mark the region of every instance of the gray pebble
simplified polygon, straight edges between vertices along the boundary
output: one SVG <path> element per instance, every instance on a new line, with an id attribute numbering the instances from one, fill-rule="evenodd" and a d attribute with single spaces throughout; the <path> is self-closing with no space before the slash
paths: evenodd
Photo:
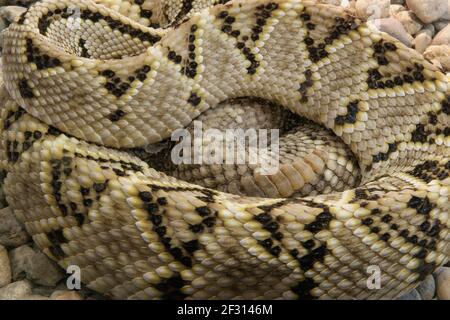
<path id="1" fill-rule="evenodd" d="M 396 300 L 422 300 L 420 295 L 416 289 L 414 289 L 409 292 L 397 298 Z"/>
<path id="2" fill-rule="evenodd" d="M 432 40 L 428 33 L 424 32 L 419 32 L 417 36 L 415 37 L 414 42 L 414 48 L 420 53 L 424 53 L 426 49 L 430 44 Z"/>
<path id="3" fill-rule="evenodd" d="M 11 283 L 12 278 L 11 271 L 10 263 L 8 255 L 8 253 L 4 247 L 0 245 L 0 288 L 5 286 Z"/>
<path id="4" fill-rule="evenodd" d="M 373 23 L 379 30 L 387 33 L 396 38 L 400 41 L 404 43 L 406 46 L 411 47 L 413 38 L 410 34 L 408 34 L 402 24 L 397 20 L 391 17 L 390 18 L 380 19 L 369 22 Z"/>
<path id="5" fill-rule="evenodd" d="M 65 275 L 60 267 L 41 252 L 37 252 L 33 257 L 31 261 L 31 266 L 27 272 L 27 276 L 28 276 L 32 279 L 34 283 L 46 286 L 52 286 L 56 285 L 59 281 L 63 279 Z"/>
<path id="6" fill-rule="evenodd" d="M 441 31 L 443 29 L 449 25 L 450 21 L 450 20 L 439 20 L 433 23 L 433 24 L 437 32 Z"/>
<path id="7" fill-rule="evenodd" d="M 64 275 L 62 271 L 57 265 L 41 252 L 35 252 L 30 246 L 25 245 L 10 251 L 10 257 L 13 273 L 13 279 L 15 280 L 25 278 L 39 285 L 46 286 L 55 286 L 60 280 L 64 278 Z"/>
<path id="8" fill-rule="evenodd" d="M 23 280 L 24 281 L 20 281 L 14 282 L 0 289 L 0 300 L 13 300 L 22 299 L 26 296 L 28 296 L 32 294 L 32 287 L 29 281 Z"/>
<path id="9" fill-rule="evenodd" d="M 0 18 L 6 20 L 11 23 L 19 19 L 20 15 L 27 10 L 26 8 L 19 6 L 4 6 L 0 7 Z"/>
<path id="10" fill-rule="evenodd" d="M 83 299 L 81 295 L 75 291 L 63 290 L 57 290 L 52 293 L 50 297 L 53 300 L 81 300 Z"/>
<path id="11" fill-rule="evenodd" d="M 423 28 L 419 33 L 423 32 L 428 34 L 431 37 L 433 37 L 435 34 L 436 33 L 435 28 L 433 24 L 428 24 L 423 27 Z"/>
<path id="12" fill-rule="evenodd" d="M 0 210 L 0 244 L 8 248 L 14 248 L 24 244 L 28 242 L 30 237 L 24 229 L 21 223 L 18 222 L 12 211 L 10 207 L 8 207 Z"/>
<path id="13" fill-rule="evenodd" d="M 450 24 L 448 25 L 437 33 L 434 38 L 432 42 L 432 45 L 450 45 Z"/>
<path id="14" fill-rule="evenodd" d="M 420 0 L 405 0 L 410 10 L 412 10 L 419 18 L 422 22 L 427 23 L 433 22 L 437 20 L 447 13 L 448 7 L 448 0 L 426 0 L 428 1 Z"/>
<path id="15" fill-rule="evenodd" d="M 447 70 L 450 70 L 450 46 L 446 45 L 440 45 L 436 46 L 434 45 L 430 45 L 425 51 L 423 55 L 428 59 L 433 62 L 433 63 L 438 62 L 437 66 L 438 65 Z"/>
<path id="16" fill-rule="evenodd" d="M 355 8 L 356 8 L 356 13 L 358 17 L 368 20 L 380 19 L 389 17 L 389 13 L 390 1 L 388 0 L 357 0 Z"/>
<path id="17" fill-rule="evenodd" d="M 441 18 L 441 19 L 450 20 L 450 1 L 448 1 L 448 6 L 446 14 L 444 14 Z"/>
<path id="18" fill-rule="evenodd" d="M 406 8 L 400 5 L 398 5 L 392 4 L 394 5 L 390 5 L 389 12 L 391 16 L 393 16 L 398 13 L 404 11 L 406 11 Z"/>
<path id="19" fill-rule="evenodd" d="M 20 280 L 26 278 L 26 270 L 34 253 L 33 249 L 27 245 L 23 245 L 10 251 L 9 254 L 10 259 L 12 268 L 12 276 L 14 281 Z"/>
<path id="20" fill-rule="evenodd" d="M 429 275 L 424 279 L 426 280 L 422 281 L 416 289 L 418 293 L 419 293 L 423 300 L 432 300 L 435 294 L 436 289 L 435 285 L 435 281 L 433 275 Z"/>
<path id="21" fill-rule="evenodd" d="M 441 300 L 450 300 L 450 268 L 448 267 L 442 267 L 437 270 L 437 271 L 435 275 L 436 277 L 437 297 Z"/>
<path id="22" fill-rule="evenodd" d="M 397 20 L 401 22 L 405 29 L 409 34 L 414 35 L 418 33 L 422 28 L 422 24 L 417 18 L 411 11 L 403 11 L 396 13 L 394 16 Z"/>

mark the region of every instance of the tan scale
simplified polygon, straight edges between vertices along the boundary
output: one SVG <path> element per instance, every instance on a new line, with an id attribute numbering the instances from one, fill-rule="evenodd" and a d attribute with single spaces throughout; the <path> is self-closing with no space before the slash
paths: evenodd
<path id="1" fill-rule="evenodd" d="M 140 7 L 126 1 L 46 0 L 38 2 L 5 31 L 3 42 L 3 76 L 0 153 L 1 168 L 8 173 L 4 186 L 7 201 L 42 250 L 64 268 L 74 263 L 81 268 L 85 285 L 115 299 L 297 299 L 391 299 L 415 287 L 424 277 L 449 260 L 450 122 L 450 78 L 400 42 L 357 19 L 343 8 L 297 0 L 251 0 L 212 5 L 212 1 L 191 1 L 191 8 L 183 9 L 180 0 L 145 1 Z M 221 130 L 240 125 L 235 114 L 243 111 L 253 117 L 243 127 L 286 129 L 280 140 L 280 170 L 272 176 L 256 175 L 252 166 L 179 166 L 167 175 L 152 168 L 139 152 L 166 141 L 176 129 L 189 128 L 195 118 Z M 368 267 L 376 265 L 382 272 L 380 291 L 367 288 Z M 282 108 L 309 120 L 293 126 L 282 118 Z M 81 10 L 80 22 L 76 27 L 66 15 L 68 8 Z M 141 17 L 142 10 L 153 10 L 151 19 Z"/>

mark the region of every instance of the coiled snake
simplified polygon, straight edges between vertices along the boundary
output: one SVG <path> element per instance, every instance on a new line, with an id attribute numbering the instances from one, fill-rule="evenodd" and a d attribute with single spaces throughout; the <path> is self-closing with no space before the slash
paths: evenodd
<path id="1" fill-rule="evenodd" d="M 98 0 L 43 0 L 30 7 L 4 35 L 1 147 L 1 167 L 8 172 L 4 185 L 7 200 L 40 248 L 63 267 L 79 265 L 83 282 L 92 289 L 115 298 L 152 299 L 231 299 L 391 298 L 405 292 L 449 259 L 450 127 L 450 78 L 414 51 L 339 7 L 296 0 L 210 1 L 204 0 Z M 280 137 L 280 169 L 270 176 L 258 174 L 251 166 L 183 165 L 169 170 L 172 177 L 149 167 L 160 160 L 145 147 L 166 140 L 176 129 L 189 127 L 194 119 L 203 119 L 205 125 L 268 128 L 278 126 L 292 130 Z M 369 268 L 374 266 L 380 270 L 381 282 L 379 289 L 368 286 Z M 307 120 L 296 122 L 294 113 Z"/>

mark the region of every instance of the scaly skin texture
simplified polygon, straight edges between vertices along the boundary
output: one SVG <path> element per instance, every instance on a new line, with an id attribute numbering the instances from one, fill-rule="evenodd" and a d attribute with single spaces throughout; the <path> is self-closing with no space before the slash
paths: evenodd
<path id="1" fill-rule="evenodd" d="M 200 115 L 185 131 L 174 133 L 172 141 L 167 140 L 142 148 L 132 149 L 131 153 L 137 156 L 154 168 L 176 178 L 220 191 L 241 195 L 276 198 L 285 197 L 293 197 L 322 194 L 345 190 L 357 186 L 360 179 L 360 171 L 356 160 L 347 146 L 336 136 L 322 127 L 300 118 L 282 107 L 259 99 L 243 98 L 226 101 Z M 261 133 L 267 140 L 267 149 L 257 149 L 258 137 Z M 195 140 L 199 130 L 203 130 L 205 134 L 201 144 Z M 189 136 L 180 143 L 176 138 L 189 132 Z M 217 159 L 218 156 L 224 158 L 212 164 L 210 159 Z M 236 140 L 227 138 L 227 133 L 235 136 Z M 245 140 L 254 147 L 245 148 Z M 273 128 L 280 128 L 274 137 Z M 252 156 L 259 157 L 257 162 L 251 160 Z M 181 163 L 173 161 L 178 159 L 186 161 Z"/>
<path id="2" fill-rule="evenodd" d="M 414 51 L 353 17 L 340 8 L 307 1 L 277 0 L 232 1 L 203 11 L 179 13 L 187 19 L 177 19 L 180 1 L 166 1 L 130 6 L 79 0 L 45 0 L 34 5 L 5 33 L 3 55 L 4 88 L 2 95 L 1 167 L 8 172 L 4 187 L 7 200 L 41 249 L 63 267 L 75 264 L 82 269 L 82 281 L 91 288 L 111 297 L 140 299 L 321 298 L 392 298 L 416 286 L 420 280 L 449 259 L 449 250 L 450 92 L 449 78 Z M 361 171 L 361 182 L 357 188 L 316 196 L 267 199 L 233 195 L 181 181 L 150 168 L 148 164 L 126 151 L 166 139 L 175 129 L 188 126 L 192 120 L 225 101 L 241 97 L 255 97 L 271 101 L 330 130 L 350 149 Z M 311 158 L 279 178 L 266 177 L 266 184 L 281 191 L 289 180 L 292 187 L 324 163 L 320 157 Z M 140 14 L 146 5 L 161 9 L 176 26 L 158 30 L 148 27 L 151 21 Z M 381 270 L 381 287 L 377 290 L 368 289 L 369 265 Z M 67 6 L 81 9 L 79 20 L 68 19 Z M 210 1 L 194 1 L 208 6 Z"/>

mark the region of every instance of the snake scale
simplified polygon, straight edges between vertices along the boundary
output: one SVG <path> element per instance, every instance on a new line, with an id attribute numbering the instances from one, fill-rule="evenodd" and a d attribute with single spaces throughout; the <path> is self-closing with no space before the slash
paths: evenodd
<path id="1" fill-rule="evenodd" d="M 79 265 L 83 282 L 90 288 L 115 299 L 368 299 L 393 298 L 411 289 L 449 259 L 450 129 L 450 77 L 402 43 L 357 18 L 345 8 L 299 0 L 208 1 L 204 0 L 41 0 L 29 8 L 4 34 L 0 164 L 7 174 L 3 185 L 8 202 L 40 248 L 63 267 Z M 194 119 L 207 119 L 210 125 L 241 122 L 241 126 L 282 127 L 298 115 L 305 121 L 293 124 L 283 137 L 281 169 L 271 176 L 258 175 L 247 167 L 188 166 L 175 168 L 170 175 L 157 170 L 145 148 L 166 141 L 176 129 L 189 127 Z M 376 290 L 367 285 L 371 265 L 380 269 L 381 285 Z"/>

